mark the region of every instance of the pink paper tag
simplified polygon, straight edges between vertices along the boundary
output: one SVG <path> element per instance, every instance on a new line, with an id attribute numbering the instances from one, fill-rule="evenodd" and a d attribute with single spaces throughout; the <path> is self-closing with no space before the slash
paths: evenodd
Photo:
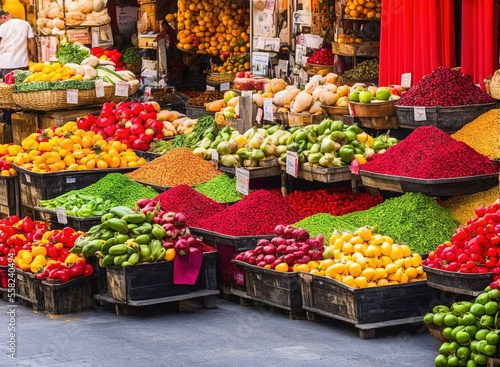
<path id="1" fill-rule="evenodd" d="M 358 174 L 359 172 L 359 164 L 357 160 L 355 159 L 351 162 L 350 169 L 352 174 Z"/>
<path id="2" fill-rule="evenodd" d="M 178 253 L 174 259 L 173 274 L 173 283 L 178 285 L 181 284 L 194 285 L 196 282 L 202 265 L 203 255 L 201 251 L 197 249 L 194 249 L 198 251 L 192 251 L 185 255 L 179 255 Z"/>

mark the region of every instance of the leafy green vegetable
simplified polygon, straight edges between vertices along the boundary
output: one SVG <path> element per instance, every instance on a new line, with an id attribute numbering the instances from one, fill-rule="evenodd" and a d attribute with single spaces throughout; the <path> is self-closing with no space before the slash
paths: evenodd
<path id="1" fill-rule="evenodd" d="M 139 55 L 138 48 L 134 47 L 129 47 L 124 50 L 122 54 L 121 61 L 124 63 L 135 63 L 141 61 L 141 59 Z"/>
<path id="2" fill-rule="evenodd" d="M 12 88 L 13 93 L 22 93 L 38 91 L 51 90 L 65 90 L 69 89 L 88 90 L 95 88 L 95 79 L 91 80 L 80 81 L 72 80 L 67 80 L 51 82 L 39 82 L 15 83 Z"/>
<path id="3" fill-rule="evenodd" d="M 14 73 L 14 77 L 15 83 L 21 83 L 29 76 L 33 74 L 29 71 L 17 71 Z"/>
<path id="4" fill-rule="evenodd" d="M 81 44 L 77 43 L 68 42 L 65 46 L 61 46 L 55 55 L 59 62 L 63 64 L 70 63 L 75 63 L 79 64 L 86 58 L 90 56 L 90 50 Z"/>

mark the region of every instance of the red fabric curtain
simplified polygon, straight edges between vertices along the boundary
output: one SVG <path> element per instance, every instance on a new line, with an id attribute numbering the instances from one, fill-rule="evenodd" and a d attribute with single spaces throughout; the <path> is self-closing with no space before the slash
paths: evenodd
<path id="1" fill-rule="evenodd" d="M 484 78 L 492 76 L 499 66 L 498 53 L 498 0 L 463 0 L 462 5 L 462 17 L 461 66 L 464 73 L 472 75 L 474 82 L 479 83 L 484 91 Z"/>
<path id="2" fill-rule="evenodd" d="M 431 72 L 435 67 L 442 66 L 455 67 L 455 37 L 454 0 L 383 0 L 381 27 L 379 85 L 397 84 L 401 83 L 401 74 L 412 72 L 412 85 L 416 84 L 423 76 Z"/>

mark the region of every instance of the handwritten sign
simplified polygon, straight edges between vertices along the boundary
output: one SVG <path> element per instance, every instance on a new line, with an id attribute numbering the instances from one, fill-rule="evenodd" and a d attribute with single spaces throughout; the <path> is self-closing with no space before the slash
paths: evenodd
<path id="1" fill-rule="evenodd" d="M 129 83 L 125 81 L 119 81 L 119 82 L 115 84 L 115 96 L 129 97 L 128 96 Z"/>
<path id="2" fill-rule="evenodd" d="M 294 177 L 298 177 L 299 159 L 298 154 L 297 152 L 287 151 L 286 154 L 286 173 Z"/>
<path id="3" fill-rule="evenodd" d="M 57 221 L 62 224 L 68 224 L 66 211 L 65 207 L 56 207 L 56 209 Z"/>
<path id="4" fill-rule="evenodd" d="M 273 102 L 272 98 L 264 98 L 263 101 L 263 106 L 264 120 L 271 121 L 273 121 Z"/>
<path id="5" fill-rule="evenodd" d="M 417 121 L 425 121 L 427 120 L 426 113 L 426 108 L 424 107 L 414 107 L 414 120 Z"/>
<path id="6" fill-rule="evenodd" d="M 412 75 L 411 73 L 405 73 L 401 75 L 401 86 L 405 88 L 409 88 L 411 87 L 411 83 Z"/>
<path id="7" fill-rule="evenodd" d="M 212 164 L 216 170 L 217 169 L 218 169 L 219 158 L 219 154 L 216 149 L 212 149 L 211 160 Z"/>
<path id="8" fill-rule="evenodd" d="M 220 91 L 226 91 L 230 89 L 230 83 L 228 82 L 224 82 L 220 84 Z"/>
<path id="9" fill-rule="evenodd" d="M 78 104 L 78 89 L 68 89 L 67 92 L 67 103 L 70 104 Z"/>
<path id="10" fill-rule="evenodd" d="M 249 171 L 243 168 L 240 168 L 236 167 L 235 169 L 236 183 L 236 190 L 244 195 L 248 195 L 249 193 L 249 183 L 250 179 L 249 175 Z"/>
<path id="11" fill-rule="evenodd" d="M 102 79 L 98 79 L 95 81 L 95 85 L 96 97 L 99 98 L 104 97 L 104 88 L 103 81 Z"/>

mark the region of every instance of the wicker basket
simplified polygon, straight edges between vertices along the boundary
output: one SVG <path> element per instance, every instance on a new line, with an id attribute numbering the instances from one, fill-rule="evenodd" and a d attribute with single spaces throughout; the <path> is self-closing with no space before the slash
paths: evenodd
<path id="1" fill-rule="evenodd" d="M 215 85 L 227 82 L 231 82 L 235 79 L 236 75 L 236 73 L 212 73 L 208 75 L 207 74 L 206 83 Z"/>
<path id="2" fill-rule="evenodd" d="M 495 71 L 494 75 L 491 78 L 491 80 L 489 84 L 490 93 L 491 97 L 495 99 L 500 100 L 500 69 L 496 71 Z"/>
<path id="3" fill-rule="evenodd" d="M 483 83 L 484 81 L 485 88 L 485 92 L 491 96 L 490 86 L 491 78 L 484 78 Z"/>
<path id="4" fill-rule="evenodd" d="M 71 104 L 67 103 L 67 90 L 50 90 L 21 93 L 14 93 L 12 94 L 14 102 L 19 108 L 30 110 L 35 110 L 42 111 L 63 109 L 71 107 L 91 105 L 96 103 L 97 99 L 96 97 L 95 88 L 88 90 L 78 90 L 78 104 Z"/>
<path id="5" fill-rule="evenodd" d="M 173 102 L 175 98 L 175 88 L 173 87 L 159 87 L 157 88 L 151 88 L 151 94 L 154 100 L 160 102 L 167 102 L 165 103 Z"/>
<path id="6" fill-rule="evenodd" d="M 131 63 L 125 63 L 125 69 L 130 71 L 134 73 L 134 74 L 138 74 L 141 72 L 141 68 L 142 64 L 139 60 L 139 62 Z"/>
<path id="7" fill-rule="evenodd" d="M 306 73 L 310 75 L 316 75 L 319 70 L 328 69 L 329 69 L 329 72 L 333 72 L 333 71 L 335 67 L 334 65 L 326 65 L 316 64 L 306 63 L 305 68 Z"/>
<path id="8" fill-rule="evenodd" d="M 12 87 L 13 86 L 8 84 L 2 83 L 0 83 L 0 109 L 8 109 L 15 110 L 18 108 L 13 99 Z"/>

